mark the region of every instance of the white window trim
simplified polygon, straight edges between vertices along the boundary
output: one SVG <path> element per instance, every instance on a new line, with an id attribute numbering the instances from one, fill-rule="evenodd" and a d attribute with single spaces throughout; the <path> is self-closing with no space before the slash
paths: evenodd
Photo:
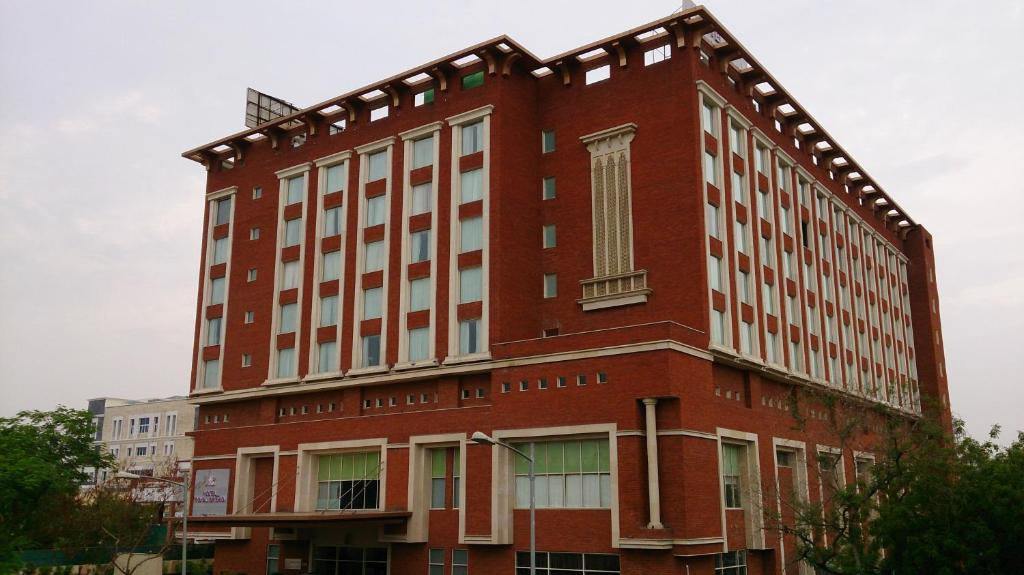
<path id="1" fill-rule="evenodd" d="M 316 465 L 318 456 L 337 453 L 356 452 L 366 452 L 379 450 L 381 471 L 379 478 L 379 487 L 378 510 L 387 510 L 386 499 L 387 473 L 387 437 L 366 439 L 309 443 L 302 443 L 297 446 L 297 452 L 294 509 L 297 512 L 316 512 L 316 486 L 317 480 Z"/>
<path id="2" fill-rule="evenodd" d="M 408 520 L 406 533 L 388 541 L 399 541 L 409 543 L 426 543 L 429 538 L 429 519 L 431 498 L 430 481 L 430 450 L 435 448 L 456 447 L 460 448 L 459 475 L 460 479 L 466 477 L 466 452 L 468 443 L 465 433 L 451 433 L 413 436 L 409 438 L 408 508 L 413 514 Z M 459 492 L 458 509 L 458 530 L 460 544 L 465 540 L 465 502 L 466 486 L 463 481 Z M 446 493 L 450 486 L 446 482 Z"/>
<path id="3" fill-rule="evenodd" d="M 212 293 L 212 281 L 210 277 L 210 269 L 212 265 L 214 245 L 213 239 L 216 219 L 216 202 L 226 198 L 231 198 L 231 210 L 228 225 L 228 252 L 225 264 L 225 284 L 222 307 L 222 317 L 227 317 L 230 294 L 228 287 L 232 264 L 230 239 L 234 237 L 235 214 L 237 201 L 237 186 L 231 186 L 207 194 L 208 212 L 206 242 L 207 246 L 202 274 L 204 287 L 201 311 L 203 321 L 199 321 L 199 343 L 196 347 L 196 377 L 193 387 L 193 393 L 215 393 L 223 390 L 222 384 L 225 349 L 224 341 L 220 342 L 218 359 L 219 365 L 216 385 L 209 387 L 204 386 L 206 361 L 203 353 L 207 339 L 207 324 L 206 311 L 210 304 Z"/>
<path id="4" fill-rule="evenodd" d="M 763 509 L 763 492 L 761 484 L 760 454 L 757 434 L 722 428 L 716 428 L 719 493 L 723 539 L 723 552 L 730 550 L 724 500 L 724 486 L 722 450 L 722 443 L 746 444 L 746 462 L 748 473 L 748 491 L 743 499 L 742 507 L 744 514 L 746 540 L 742 546 L 749 549 L 765 549 L 765 541 Z"/>

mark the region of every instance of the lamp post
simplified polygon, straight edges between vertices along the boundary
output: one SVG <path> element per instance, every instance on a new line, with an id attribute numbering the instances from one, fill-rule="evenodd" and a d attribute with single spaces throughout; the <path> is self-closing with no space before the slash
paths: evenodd
<path id="1" fill-rule="evenodd" d="M 534 444 L 530 442 L 530 451 L 529 455 L 523 452 L 509 444 L 492 438 L 483 432 L 477 431 L 471 435 L 470 440 L 478 444 L 483 444 L 503 447 L 521 456 L 527 460 L 529 464 L 529 489 L 530 533 L 530 575 L 535 575 L 536 569 L 536 529 L 535 512 L 536 508 L 535 503 L 535 479 L 534 470 L 535 466 L 534 453 Z"/>
<path id="2" fill-rule="evenodd" d="M 187 523 L 188 509 L 190 501 L 190 487 L 189 474 L 186 474 L 184 481 L 178 482 L 164 478 L 144 476 L 124 471 L 119 471 L 114 477 L 120 479 L 144 480 L 161 482 L 176 486 L 183 488 L 183 510 L 182 515 L 183 519 L 182 542 L 182 566 L 181 575 L 187 575 L 187 542 L 188 530 Z"/>

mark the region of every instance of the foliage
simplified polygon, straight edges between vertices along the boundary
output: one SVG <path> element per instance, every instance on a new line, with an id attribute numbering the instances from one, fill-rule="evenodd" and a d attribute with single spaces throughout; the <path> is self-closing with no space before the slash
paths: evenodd
<path id="1" fill-rule="evenodd" d="M 92 417 L 87 411 L 76 410 L 61 406 L 53 411 L 22 411 L 12 418 L 0 418 L 0 500 L 0 570 L 11 569 L 16 562 L 16 551 L 28 548 L 51 547 L 56 541 L 60 522 L 55 520 L 63 516 L 66 509 L 72 507 L 85 475 L 84 467 L 103 468 L 113 463 L 110 456 L 94 443 Z"/>

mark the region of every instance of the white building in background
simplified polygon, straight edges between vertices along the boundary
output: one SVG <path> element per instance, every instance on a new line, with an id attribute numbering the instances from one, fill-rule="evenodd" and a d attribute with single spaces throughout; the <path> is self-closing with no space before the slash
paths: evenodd
<path id="1" fill-rule="evenodd" d="M 190 469 L 193 452 L 193 439 L 186 434 L 194 429 L 194 409 L 183 396 L 173 396 L 167 398 L 140 400 L 113 398 L 97 398 L 89 401 L 89 409 L 93 414 L 97 430 L 96 441 L 102 444 L 114 457 L 118 469 L 141 475 L 162 475 L 172 473 L 176 466 L 180 472 Z M 94 482 L 103 482 L 112 474 L 112 470 L 102 470 L 94 473 L 90 471 Z"/>

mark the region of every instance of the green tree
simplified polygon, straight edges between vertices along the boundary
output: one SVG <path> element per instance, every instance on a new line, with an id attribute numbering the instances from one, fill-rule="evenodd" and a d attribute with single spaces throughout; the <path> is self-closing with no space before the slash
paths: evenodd
<path id="1" fill-rule="evenodd" d="M 11 568 L 17 562 L 17 551 L 29 548 L 53 548 L 60 538 L 60 518 L 76 501 L 80 486 L 86 477 L 84 467 L 103 468 L 112 465 L 112 458 L 93 442 L 94 433 L 91 415 L 86 411 L 59 406 L 55 411 L 23 411 L 11 418 L 0 418 L 0 571 Z"/>

